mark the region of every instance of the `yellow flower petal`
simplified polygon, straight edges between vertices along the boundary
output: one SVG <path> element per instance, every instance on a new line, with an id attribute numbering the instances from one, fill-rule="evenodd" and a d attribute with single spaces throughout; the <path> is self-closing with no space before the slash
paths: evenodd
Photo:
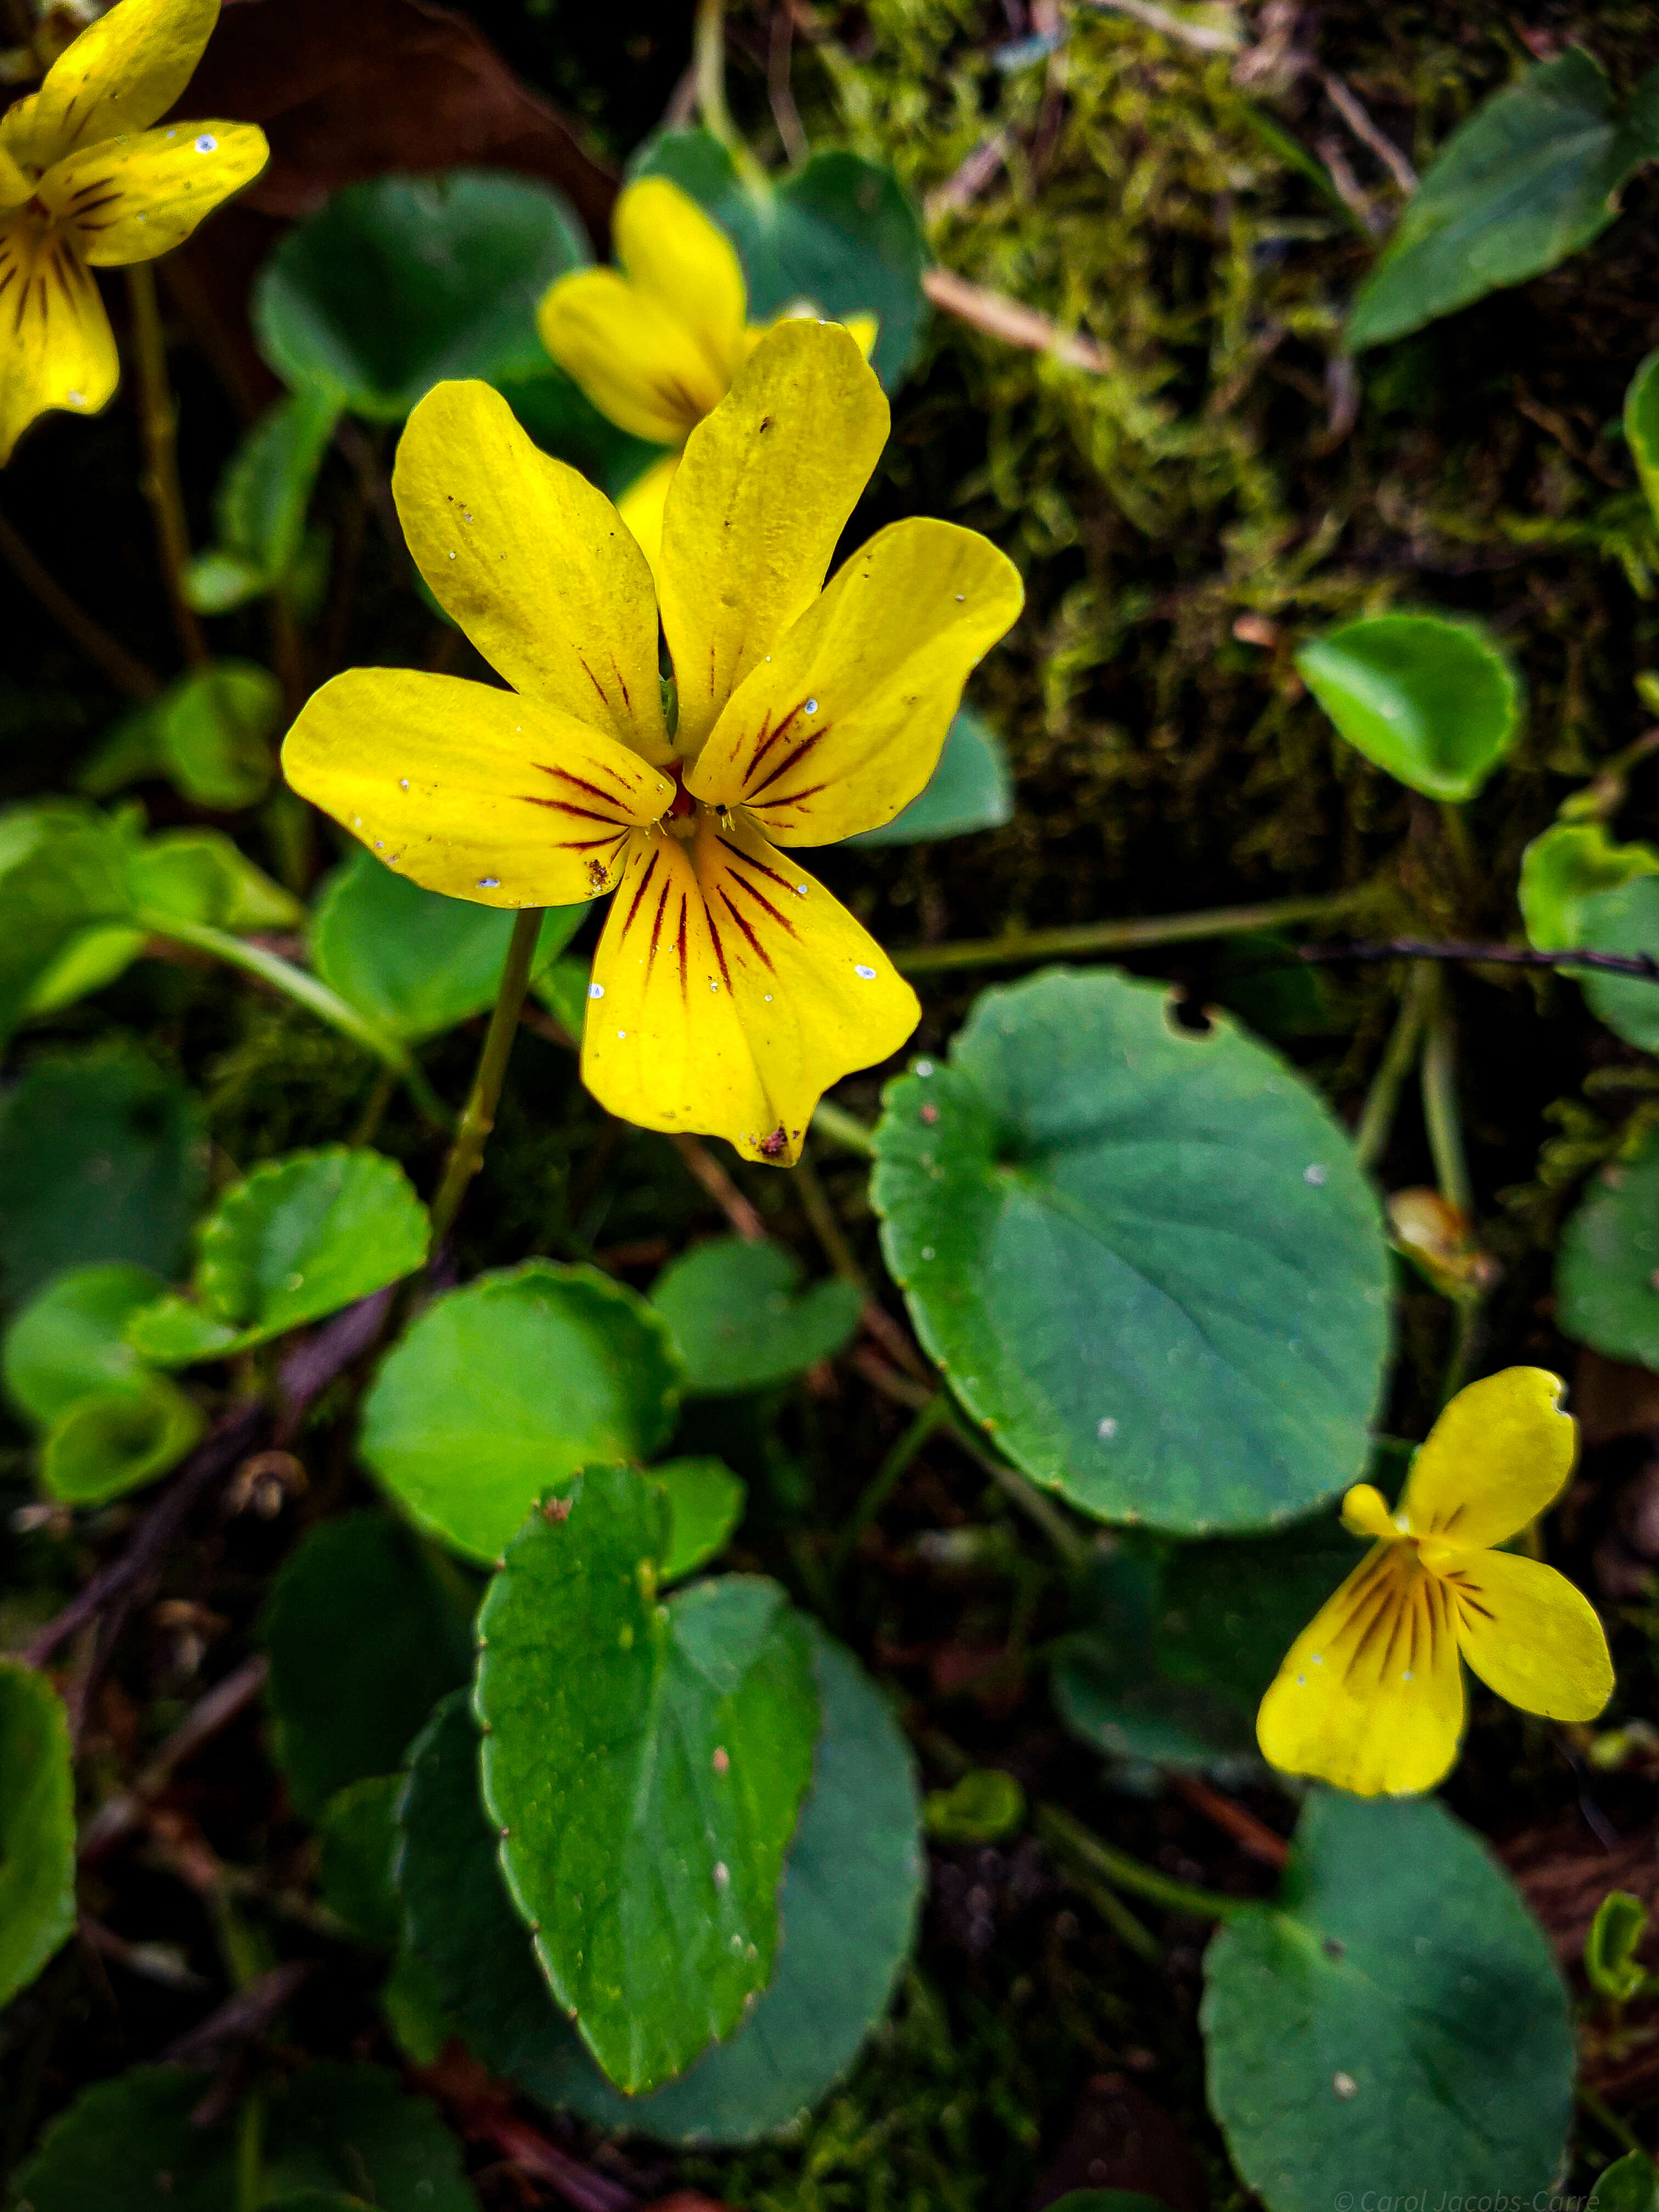
<path id="1" fill-rule="evenodd" d="M 19 206 L 32 196 L 34 187 L 33 179 L 26 173 L 0 139 L 0 214 Z"/>
<path id="2" fill-rule="evenodd" d="M 433 592 L 489 663 L 515 690 L 603 730 L 653 762 L 671 757 L 662 713 L 655 599 L 648 563 L 609 501 L 572 468 L 542 453 L 519 426 L 505 400 L 484 383 L 451 381 L 437 384 L 413 410 L 399 445 L 392 483 L 399 515 L 413 556 Z"/>
<path id="3" fill-rule="evenodd" d="M 726 401 L 693 432 L 666 501 L 659 574 L 663 626 L 679 686 L 678 750 L 689 756 L 700 749 L 733 691 L 816 598 L 838 538 L 879 454 L 889 425 L 888 404 L 854 340 L 838 325 L 786 320 L 757 344 Z"/>
<path id="4" fill-rule="evenodd" d="M 729 380 L 709 362 L 693 333 L 669 307 L 633 287 L 616 269 L 589 269 L 569 273 L 556 281 L 542 301 L 538 316 L 538 332 L 550 356 L 568 374 L 602 414 L 632 434 L 678 447 L 725 396 Z"/>
<path id="5" fill-rule="evenodd" d="M 792 1164 L 821 1093 L 846 1073 L 888 1057 L 912 1033 L 921 1012 L 915 995 L 861 927 L 822 887 L 778 854 L 740 817 L 728 827 L 703 812 L 689 842 L 663 831 L 637 839 L 596 957 L 582 1051 L 582 1078 L 610 1112 L 644 1127 L 720 1133 L 748 1158 Z"/>
<path id="6" fill-rule="evenodd" d="M 885 528 L 854 555 L 735 694 L 687 775 L 687 788 L 713 805 L 747 807 L 771 840 L 785 846 L 824 844 L 887 823 L 921 791 L 934 771 L 968 673 L 1020 612 L 1024 590 L 1014 566 L 981 535 L 941 521 L 915 518 Z"/>
<path id="7" fill-rule="evenodd" d="M 618 197 L 611 222 L 616 258 L 633 288 L 673 313 L 693 337 L 726 389 L 746 350 L 747 286 L 741 263 L 731 240 L 687 193 L 665 177 L 648 177 L 629 184 Z"/>
<path id="8" fill-rule="evenodd" d="M 1594 1607 L 1577 1587 L 1558 1571 L 1528 1557 L 1487 1551 L 1460 1562 L 1444 1574 L 1455 1605 L 1458 1638 L 1464 1658 L 1476 1674 L 1501 1698 L 1527 1711 L 1564 1721 L 1587 1722 L 1600 1713 L 1613 1692 L 1614 1678 L 1605 1634 Z"/>
<path id="9" fill-rule="evenodd" d="M 1258 1710 L 1257 1736 L 1264 1758 L 1285 1771 L 1313 1776 L 1360 1796 L 1425 1791 L 1443 1778 L 1455 1759 L 1465 1703 L 1449 1596 L 1437 1579 L 1423 1571 L 1409 1543 L 1379 1543 L 1324 1606 L 1292 1647 Z"/>
<path id="10" fill-rule="evenodd" d="M 174 104 L 185 89 L 219 15 L 219 0 L 119 0 L 77 36 L 53 64 L 38 92 L 15 105 L 0 125 L 0 137 L 15 159 L 38 174 L 73 151 L 118 134 L 143 131 Z"/>
<path id="11" fill-rule="evenodd" d="M 1559 1406 L 1563 1386 L 1558 1376 L 1536 1368 L 1514 1367 L 1466 1387 L 1445 1407 L 1413 1462 L 1398 1509 L 1402 1521 L 1419 1537 L 1437 1538 L 1459 1547 L 1484 1547 L 1501 1542 L 1530 1522 L 1556 1498 L 1571 1474 L 1577 1426 Z"/>
<path id="12" fill-rule="evenodd" d="M 659 557 L 664 508 L 669 488 L 679 464 L 679 454 L 672 453 L 662 457 L 642 472 L 617 501 L 618 512 L 646 555 L 654 572 Z"/>
<path id="13" fill-rule="evenodd" d="M 555 708 L 480 684 L 421 672 L 366 668 L 347 672 L 324 686 L 304 707 L 283 744 L 283 768 L 292 787 L 325 810 L 398 872 L 432 890 L 499 908 L 576 903 L 615 883 L 635 829 L 656 818 L 673 797 L 673 786 L 626 747 Z"/>
<path id="14" fill-rule="evenodd" d="M 9 459 L 18 436 L 40 414 L 53 408 L 91 415 L 107 404 L 118 382 L 118 360 L 112 332 L 95 283 L 68 239 L 24 215 L 0 220 L 0 309 L 4 335 L 0 349 L 0 465 Z"/>
<path id="15" fill-rule="evenodd" d="M 250 124 L 213 122 L 189 123 L 106 139 L 58 162 L 40 180 L 39 198 L 73 234 L 84 258 L 92 265 L 122 265 L 150 259 L 185 240 L 205 216 L 260 172 L 270 153 L 264 132 Z"/>
<path id="16" fill-rule="evenodd" d="M 1341 1522 L 1350 1534 L 1393 1541 L 1400 1535 L 1382 1494 L 1371 1484 L 1358 1484 L 1350 1488 L 1342 1499 Z"/>

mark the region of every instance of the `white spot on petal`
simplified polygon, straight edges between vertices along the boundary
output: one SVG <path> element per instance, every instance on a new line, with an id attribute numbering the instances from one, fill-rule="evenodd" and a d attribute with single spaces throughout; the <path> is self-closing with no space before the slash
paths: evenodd
<path id="1" fill-rule="evenodd" d="M 210 154 L 217 150 L 218 143 L 216 137 L 209 133 L 203 133 L 195 139 L 195 150 L 201 154 Z"/>
<path id="2" fill-rule="evenodd" d="M 818 710 L 818 702 L 814 698 L 809 698 L 805 703 L 803 711 L 808 714 L 816 714 Z"/>
<path id="3" fill-rule="evenodd" d="M 406 792 L 410 787 L 410 782 L 408 779 L 399 779 L 399 787 Z"/>
<path id="4" fill-rule="evenodd" d="M 85 393 L 76 390 L 70 390 L 66 396 L 70 404 L 79 407 L 87 404 Z"/>
<path id="5" fill-rule="evenodd" d="M 500 888 L 500 879 L 488 878 L 477 879 L 477 888 Z"/>
<path id="6" fill-rule="evenodd" d="M 626 1030 L 619 1029 L 617 1033 L 618 1041 L 625 1041 L 627 1034 Z"/>
<path id="7" fill-rule="evenodd" d="M 861 980 L 870 981 L 876 979 L 877 971 L 872 967 L 860 963 L 855 965 L 854 973 Z"/>
<path id="8" fill-rule="evenodd" d="M 590 1000 L 597 1000 L 605 997 L 605 987 L 596 982 L 592 982 L 589 984 L 587 994 Z"/>

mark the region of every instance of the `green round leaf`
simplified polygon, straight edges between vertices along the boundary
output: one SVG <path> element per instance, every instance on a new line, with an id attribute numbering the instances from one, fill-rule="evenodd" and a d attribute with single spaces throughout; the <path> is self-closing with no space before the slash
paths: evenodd
<path id="1" fill-rule="evenodd" d="M 35 1977 L 70 1933 L 75 1923 L 76 1837 L 72 1753 L 64 1704 L 46 1676 L 21 1663 L 0 1657 L 0 2009 Z"/>
<path id="2" fill-rule="evenodd" d="M 916 210 L 891 171 L 845 150 L 817 154 L 781 183 L 757 193 L 741 179 L 725 149 L 704 130 L 671 130 L 651 138 L 629 164 L 629 175 L 669 175 L 732 237 L 747 274 L 750 321 L 763 323 L 805 302 L 831 319 L 873 314 L 879 326 L 871 361 L 886 391 L 897 390 L 915 355 L 927 312 L 921 282 L 931 259 Z"/>
<path id="3" fill-rule="evenodd" d="M 221 478 L 214 502 L 220 544 L 192 558 L 185 574 L 185 588 L 191 605 L 203 613 L 219 613 L 289 581 L 300 562 L 304 544 L 306 511 L 339 415 L 334 393 L 309 388 L 284 397 L 264 414 L 242 439 Z"/>
<path id="4" fill-rule="evenodd" d="M 1340 1129 L 1315 1092 L 1270 1052 L 1219 1017 L 1202 1036 L 1174 1026 L 1162 988 L 1109 973 L 1058 971 L 981 997 L 945 1066 L 925 1060 L 887 1090 L 872 1187 L 890 1270 L 902 1287 L 919 1334 L 962 1402 L 1020 1468 L 1091 1514 L 1193 1534 L 1265 1527 L 1295 1516 L 1355 1478 L 1365 1462 L 1387 1344 L 1389 1256 L 1376 1202 Z"/>
<path id="5" fill-rule="evenodd" d="M 1316 1790 L 1303 1812 L 1278 1908 L 1253 1911 L 1225 1923 L 1208 1948 L 1201 2023 L 1207 2049 L 1209 2100 L 1241 2178 L 1275 2212 L 1328 2212 L 1346 2191 L 1404 2199 L 1429 2182 L 1449 2197 L 1529 2201 L 1562 2172 L 1576 2057 L 1567 1994 L 1547 1941 L 1480 1841 L 1434 1800 L 1365 1801 Z"/>
<path id="6" fill-rule="evenodd" d="M 844 841 L 850 846 L 867 848 L 941 840 L 1002 826 L 1013 818 L 1014 805 L 1012 779 L 1001 739 L 981 717 L 964 707 L 953 720 L 937 769 L 921 793 L 887 823 Z"/>
<path id="7" fill-rule="evenodd" d="M 670 1440 L 682 1377 L 666 1327 L 636 1293 L 592 1269 L 532 1260 L 514 1269 L 486 1275 L 433 1302 L 386 1360 L 366 1401 L 360 1448 L 367 1464 L 414 1517 L 471 1559 L 495 1563 L 538 1498 L 596 1458 L 649 1459 Z"/>
<path id="8" fill-rule="evenodd" d="M 225 2212 L 239 2201 L 234 2118 L 200 2129 L 191 2119 L 212 2077 L 175 2066 L 141 2066 L 87 2089 L 51 2123 L 38 2154 L 15 2178 L 19 2205 L 35 2212 Z M 463 2174 L 460 2147 L 427 2100 L 404 2095 L 394 2075 L 381 2068 L 324 2063 L 310 2066 L 269 2095 L 261 2170 L 265 2204 L 319 2191 L 325 2203 L 361 2187 L 379 2212 L 477 2212 L 477 2199 Z"/>
<path id="9" fill-rule="evenodd" d="M 668 1325 L 686 1365 L 688 1396 L 734 1395 L 774 1386 L 842 1350 L 856 1329 L 864 1301 L 855 1286 L 833 1278 L 799 1291 L 802 1264 L 787 1249 L 777 1244 L 752 1243 L 734 1236 L 713 1239 L 696 1246 L 665 1267 L 652 1290 L 652 1305 Z"/>
<path id="10" fill-rule="evenodd" d="M 1624 406 L 1623 422 L 1626 440 L 1643 489 L 1656 517 L 1659 517 L 1659 351 L 1655 351 L 1641 362 L 1628 388 Z"/>
<path id="11" fill-rule="evenodd" d="M 1346 337 L 1354 351 L 1405 335 L 1502 287 L 1524 283 L 1588 244 L 1614 218 L 1621 185 L 1656 149 L 1640 126 L 1641 91 L 1625 122 L 1616 115 L 1606 73 L 1583 47 L 1571 46 L 1558 59 L 1538 65 L 1484 102 L 1448 140 L 1426 173 L 1352 307 Z"/>
<path id="12" fill-rule="evenodd" d="M 50 993 L 58 965 L 83 932 L 131 921 L 131 904 L 126 881 L 126 843 L 115 823 L 76 801 L 55 799 L 0 811 L 0 1041 L 9 1035 L 31 1008 L 37 991 Z"/>
<path id="13" fill-rule="evenodd" d="M 131 1382 L 88 1393 L 55 1419 L 43 1442 L 40 1467 L 42 1486 L 53 1498 L 76 1504 L 100 1504 L 143 1486 L 178 1464 L 205 1433 L 206 1419 L 199 1407 L 166 1376 L 140 1371 Z"/>
<path id="14" fill-rule="evenodd" d="M 514 915 L 423 890 L 358 848 L 325 884 L 317 902 L 311 929 L 312 962 L 324 981 L 391 1033 L 412 1041 L 437 1034 L 494 1004 L 514 923 Z M 585 904 L 549 910 L 543 922 L 532 971 L 538 975 L 553 963 L 590 910 Z"/>
<path id="15" fill-rule="evenodd" d="M 702 2056 L 684 2076 L 644 2097 L 623 2098 L 599 2074 L 553 2003 L 503 1887 L 477 1790 L 478 1738 L 461 1698 L 454 1698 L 417 1747 L 400 1814 L 404 1837 L 400 1880 L 412 1941 L 436 1968 L 446 1998 L 477 2056 L 554 2107 L 574 2110 L 599 2126 L 633 2129 L 675 2143 L 738 2144 L 788 2126 L 820 2101 L 848 2069 L 887 2002 L 911 1944 L 922 1872 L 913 1761 L 885 1700 L 849 1654 L 812 1626 L 823 1717 L 814 1777 L 779 1889 L 780 1956 L 772 1982 L 732 2040 Z"/>
<path id="16" fill-rule="evenodd" d="M 316 387 L 370 420 L 400 421 L 434 384 L 445 378 L 505 378 L 546 365 L 535 324 L 535 309 L 554 278 L 589 258 L 574 219 L 559 196 L 544 185 L 494 172 L 458 169 L 434 177 L 385 176 L 336 191 L 324 209 L 294 227 L 260 272 L 254 290 L 252 321 L 265 360 L 291 388 Z"/>
<path id="17" fill-rule="evenodd" d="M 1646 954 L 1659 958 L 1659 875 L 1641 872 L 1617 886 L 1583 896 L 1577 908 L 1577 943 L 1587 950 L 1628 956 Z M 1586 1001 L 1594 1014 L 1618 1036 L 1644 1052 L 1659 1053 L 1659 984 L 1638 977 L 1592 970 L 1577 971 Z"/>
<path id="18" fill-rule="evenodd" d="M 475 1703 L 486 1733 L 482 1762 L 484 1802 L 500 1832 L 502 1869 L 554 1992 L 610 2079 L 632 2094 L 657 2087 L 733 2029 L 770 1977 L 776 1947 L 778 1881 L 811 1772 L 819 1715 L 807 1629 L 774 1583 L 736 1576 L 698 1583 L 659 1604 L 656 1571 L 667 1546 L 667 1501 L 644 1475 L 623 1468 L 587 1468 L 579 1476 L 562 1513 L 534 1512 L 513 1541 L 481 1610 Z"/>
<path id="19" fill-rule="evenodd" d="M 1650 1141 L 1636 1162 L 1614 1164 L 1593 1184 L 1566 1227 L 1558 1258 L 1556 1281 L 1559 1324 L 1567 1334 L 1608 1357 L 1659 1369 L 1659 1144 Z"/>
<path id="20" fill-rule="evenodd" d="M 716 1556 L 724 1548 L 741 1519 L 746 1498 L 745 1485 L 718 1458 L 692 1457 L 661 1462 L 649 1469 L 649 1479 L 666 1492 L 670 1516 L 670 1535 L 659 1576 L 664 1583 L 681 1579 Z"/>
<path id="21" fill-rule="evenodd" d="M 7 1391 L 15 1405 L 37 1424 L 49 1425 L 77 1400 L 100 1388 L 131 1382 L 140 1372 L 138 1358 L 124 1340 L 124 1328 L 132 1313 L 154 1300 L 162 1284 L 149 1269 L 113 1261 L 66 1271 L 34 1296 L 8 1329 L 0 1357 Z"/>
<path id="22" fill-rule="evenodd" d="M 1644 2152 L 1633 2150 L 1606 2168 L 1594 2185 L 1597 2212 L 1659 2212 L 1659 2173 Z"/>
<path id="23" fill-rule="evenodd" d="M 268 790 L 276 765 L 269 743 L 283 716 L 282 686 L 268 670 L 252 663 L 222 662 L 179 678 L 152 709 L 162 771 L 186 799 L 211 810 L 234 811 L 256 804 Z"/>
<path id="24" fill-rule="evenodd" d="M 334 1312 L 411 1273 L 425 1261 L 428 1237 L 428 1217 L 400 1165 L 380 1153 L 337 1146 L 291 1154 L 261 1165 L 224 1194 L 200 1231 L 193 1304 L 167 1298 L 133 1318 L 128 1340 L 142 1355 L 165 1365 L 221 1355 L 270 1340 Z"/>
<path id="25" fill-rule="evenodd" d="M 165 833 L 145 840 L 131 855 L 128 872 L 135 906 L 149 924 L 165 933 L 166 921 L 175 918 L 237 932 L 289 928 L 302 917 L 303 909 L 294 897 L 246 860 L 228 837 L 216 830 L 195 830 Z"/>
<path id="26" fill-rule="evenodd" d="M 394 1772 L 437 1699 L 466 1679 L 471 1665 L 471 1594 L 455 1570 L 433 1558 L 413 1534 L 392 1516 L 369 1510 L 321 1523 L 308 1533 L 276 1576 L 262 1629 L 271 1667 L 268 1691 L 274 1723 L 273 1751 L 299 1813 L 316 1819 L 336 1793 L 355 1783 Z"/>
<path id="27" fill-rule="evenodd" d="M 0 1108 L 0 1281 L 9 1298 L 21 1299 L 60 1271 L 88 1261 L 122 1260 L 173 1277 L 184 1255 L 189 1228 L 206 1178 L 205 1139 L 201 1109 L 191 1093 L 141 1053 L 123 1045 L 36 1060 Z"/>
<path id="28" fill-rule="evenodd" d="M 1522 856 L 1518 892 L 1519 903 L 1529 942 L 1539 950 L 1575 949 L 1586 944 L 1582 932 L 1588 923 L 1587 902 L 1601 892 L 1618 889 L 1640 876 L 1659 873 L 1659 853 L 1646 844 L 1615 845 L 1600 822 L 1558 822 L 1528 845 Z"/>
<path id="29" fill-rule="evenodd" d="M 1432 798 L 1462 801 L 1474 797 L 1514 743 L 1522 727 L 1523 694 L 1519 671 L 1481 624 L 1434 614 L 1403 612 L 1353 622 L 1309 641 L 1296 655 L 1296 666 L 1345 739 L 1399 781 Z"/>

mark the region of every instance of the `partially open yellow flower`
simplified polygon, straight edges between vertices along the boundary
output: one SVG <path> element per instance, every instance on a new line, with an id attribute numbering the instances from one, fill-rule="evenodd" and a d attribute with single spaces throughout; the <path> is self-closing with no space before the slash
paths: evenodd
<path id="1" fill-rule="evenodd" d="M 1020 611 L 1023 588 L 1012 564 L 980 534 L 936 520 L 910 519 L 878 532 L 822 587 L 830 555 L 886 439 L 888 406 L 854 338 L 836 325 L 782 323 L 754 351 L 727 398 L 693 432 L 667 500 L 657 591 L 643 554 L 605 495 L 531 443 L 501 398 L 483 383 L 439 384 L 412 412 L 397 457 L 393 489 L 410 551 L 435 595 L 513 690 L 410 671 L 356 670 L 333 679 L 308 702 L 283 746 L 287 777 L 396 869 L 434 890 L 501 908 L 565 904 L 617 890 L 595 962 L 582 1049 L 583 1078 L 604 1106 L 636 1125 L 724 1134 L 750 1158 L 793 1162 L 815 1103 L 829 1084 L 896 1050 L 920 1016 L 915 997 L 861 926 L 789 857 L 787 848 L 829 843 L 892 819 L 933 775 L 968 672 Z M 677 682 L 677 714 L 665 715 L 659 653 L 659 617 Z"/>
<path id="2" fill-rule="evenodd" d="M 116 343 L 90 268 L 148 261 L 185 240 L 205 215 L 259 173 L 269 155 L 264 132 L 249 125 L 212 120 L 146 129 L 183 94 L 217 19 L 220 0 L 120 0 L 68 46 L 36 92 L 14 103 L 0 118 L 0 464 L 9 459 L 18 435 L 37 416 L 52 408 L 91 414 L 106 404 L 119 380 Z"/>
<path id="3" fill-rule="evenodd" d="M 749 324 L 746 280 L 734 246 L 690 197 L 665 177 L 647 177 L 626 186 L 617 201 L 611 229 L 617 267 L 575 270 L 555 281 L 540 305 L 538 326 L 547 350 L 606 418 L 638 437 L 676 449 L 647 469 L 619 501 L 619 511 L 654 563 L 658 555 L 667 489 L 690 431 L 718 405 L 767 327 Z M 866 356 L 877 336 L 874 319 L 860 318 L 848 325 Z"/>
<path id="4" fill-rule="evenodd" d="M 1567 1578 L 1535 1559 L 1494 1549 L 1543 1512 L 1565 1486 L 1574 1462 L 1576 1425 L 1560 1408 L 1561 1381 L 1542 1370 L 1516 1366 L 1466 1388 L 1447 1406 L 1414 1460 L 1396 1512 L 1371 1485 L 1355 1486 L 1344 1498 L 1343 1518 L 1352 1532 L 1379 1540 L 1293 1645 L 1258 1711 L 1257 1741 L 1269 1763 L 1364 1796 L 1422 1792 L 1444 1778 L 1455 1759 L 1465 1711 L 1461 1660 L 1510 1704 L 1555 1720 L 1591 1720 L 1610 1697 L 1614 1680 L 1603 1630 L 1591 1604 Z"/>

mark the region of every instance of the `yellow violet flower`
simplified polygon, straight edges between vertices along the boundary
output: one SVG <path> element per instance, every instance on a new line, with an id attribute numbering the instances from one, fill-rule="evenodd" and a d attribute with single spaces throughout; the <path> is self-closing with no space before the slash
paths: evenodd
<path id="1" fill-rule="evenodd" d="M 546 349 L 606 418 L 633 434 L 676 449 L 647 469 L 619 500 L 619 511 L 654 563 L 659 551 L 666 493 L 690 433 L 722 401 L 766 328 L 749 323 L 745 276 L 733 244 L 689 195 L 666 178 L 649 177 L 627 185 L 617 198 L 611 227 L 617 267 L 575 270 L 555 281 L 540 305 L 538 325 Z M 866 356 L 876 337 L 875 319 L 863 317 L 848 324 Z"/>
<path id="2" fill-rule="evenodd" d="M 499 395 L 480 382 L 440 383 L 414 410 L 399 447 L 392 484 L 406 539 L 428 585 L 512 690 L 414 671 L 350 670 L 311 698 L 284 744 L 287 778 L 393 867 L 430 890 L 500 908 L 556 906 L 617 891 L 595 960 L 581 1053 L 584 1081 L 611 1113 L 650 1128 L 720 1133 L 750 1158 L 793 1162 L 814 1105 L 828 1085 L 897 1050 L 920 1017 L 915 997 L 862 927 L 790 858 L 789 848 L 829 843 L 891 819 L 932 775 L 968 672 L 1018 615 L 1023 591 L 1013 565 L 977 532 L 919 518 L 884 528 L 823 583 L 830 556 L 888 434 L 888 405 L 854 339 L 838 325 L 791 320 L 757 346 L 727 398 L 693 431 L 667 499 L 658 576 L 603 493 L 531 443 Z M 665 716 L 659 625 L 677 678 L 678 717 Z"/>
<path id="3" fill-rule="evenodd" d="M 1351 1531 L 1377 1541 L 1293 1645 L 1258 1711 L 1258 1743 L 1269 1763 L 1363 1796 L 1423 1792 L 1441 1780 L 1455 1762 L 1465 1711 L 1461 1659 L 1498 1696 L 1526 1711 L 1561 1721 L 1588 1722 L 1605 1706 L 1614 1681 L 1601 1623 L 1585 1596 L 1562 1575 L 1533 1559 L 1494 1549 L 1532 1522 L 1564 1489 L 1575 1458 L 1576 1424 L 1559 1408 L 1560 1379 L 1540 1370 L 1516 1366 L 1466 1388 L 1449 1403 L 1413 1461 L 1398 1510 L 1391 1515 L 1381 1493 L 1364 1483 L 1347 1492 L 1342 1517 Z"/>
<path id="4" fill-rule="evenodd" d="M 264 132 L 246 124 L 211 120 L 149 128 L 183 94 L 218 17 L 219 0 L 119 0 L 65 48 L 35 92 L 13 103 L 0 119 L 0 464 L 9 459 L 18 435 L 50 408 L 92 414 L 109 401 L 119 379 L 115 342 L 91 268 L 148 261 L 182 242 L 206 214 L 259 173 L 269 155 Z"/>

